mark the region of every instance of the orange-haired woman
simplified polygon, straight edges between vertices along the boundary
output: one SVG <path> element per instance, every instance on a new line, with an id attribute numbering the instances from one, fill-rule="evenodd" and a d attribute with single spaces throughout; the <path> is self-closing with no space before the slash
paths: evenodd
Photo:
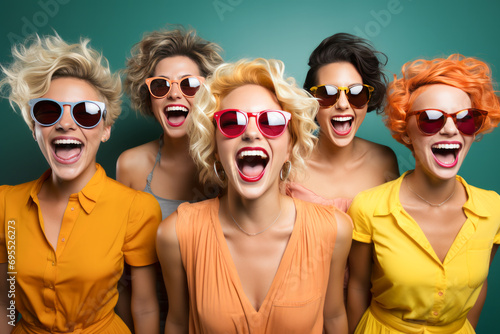
<path id="1" fill-rule="evenodd" d="M 403 77 L 396 80 L 389 86 L 388 105 L 385 111 L 387 125 L 393 133 L 393 137 L 411 150 L 416 160 L 415 169 L 404 173 L 399 179 L 361 193 L 355 198 L 349 210 L 354 224 L 353 243 L 350 255 L 350 276 L 348 292 L 348 312 L 350 332 L 359 333 L 473 333 L 486 295 L 486 280 L 490 263 L 500 243 L 500 196 L 495 192 L 473 187 L 457 174 L 477 134 L 487 131 L 498 124 L 500 117 L 500 104 L 492 86 L 490 69 L 483 61 L 452 54 L 448 59 L 419 60 L 403 65 Z"/>

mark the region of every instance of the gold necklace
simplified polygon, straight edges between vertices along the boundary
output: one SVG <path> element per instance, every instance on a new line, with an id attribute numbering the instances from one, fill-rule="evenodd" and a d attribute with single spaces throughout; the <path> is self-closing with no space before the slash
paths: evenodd
<path id="1" fill-rule="evenodd" d="M 282 211 L 280 207 L 280 211 L 278 215 L 274 221 L 263 230 L 258 232 L 252 233 L 245 231 L 236 221 L 232 215 L 228 209 L 228 211 L 230 216 L 237 227 L 244 233 L 249 236 L 255 236 L 260 234 L 266 231 L 267 230 L 276 223 L 280 216 Z"/>
<path id="2" fill-rule="evenodd" d="M 449 197 L 442 202 L 437 204 L 433 203 L 432 203 L 428 201 L 417 193 L 411 188 L 407 179 L 405 177 L 406 182 L 405 182 L 408 189 L 419 198 L 428 204 L 434 207 L 440 207 L 451 199 L 455 193 L 456 189 L 456 183 L 453 191 Z"/>

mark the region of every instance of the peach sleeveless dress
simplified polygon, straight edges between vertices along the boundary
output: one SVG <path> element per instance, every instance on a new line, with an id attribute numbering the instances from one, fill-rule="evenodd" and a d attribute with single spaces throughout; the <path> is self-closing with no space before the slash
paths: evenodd
<path id="1" fill-rule="evenodd" d="M 245 294 L 221 227 L 218 216 L 219 208 L 219 198 L 192 204 L 184 203 L 179 206 L 176 228 L 182 260 L 186 273 L 189 292 L 189 333 L 301 333 L 323 333 L 323 311 L 331 261 L 337 233 L 337 226 L 334 214 L 338 209 L 315 204 L 294 199 L 296 210 L 296 221 L 276 274 L 264 301 L 259 310 L 255 310 Z"/>

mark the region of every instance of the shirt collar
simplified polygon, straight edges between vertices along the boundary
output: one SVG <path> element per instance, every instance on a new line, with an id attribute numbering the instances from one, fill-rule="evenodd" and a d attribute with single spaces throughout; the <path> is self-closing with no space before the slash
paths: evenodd
<path id="1" fill-rule="evenodd" d="M 385 216 L 397 210 L 404 210 L 399 199 L 399 191 L 404 177 L 412 171 L 406 171 L 406 172 L 397 179 L 386 184 L 386 194 L 388 195 L 385 200 L 380 200 L 375 208 L 374 215 L 377 216 Z M 485 217 L 491 216 L 491 212 L 483 203 L 479 201 L 473 196 L 474 190 L 460 175 L 456 175 L 456 179 L 463 185 L 466 191 L 468 199 L 463 206 L 463 209 L 468 211 L 476 216 Z"/>
<path id="2" fill-rule="evenodd" d="M 87 184 L 81 191 L 73 195 L 77 196 L 80 204 L 87 214 L 90 214 L 94 207 L 99 197 L 103 190 L 105 185 L 106 175 L 105 171 L 100 165 L 96 163 L 97 170 L 93 176 Z M 39 204 L 37 195 L 40 191 L 44 181 L 51 175 L 51 169 L 48 169 L 32 186 L 28 200 L 28 204 L 33 202 Z"/>

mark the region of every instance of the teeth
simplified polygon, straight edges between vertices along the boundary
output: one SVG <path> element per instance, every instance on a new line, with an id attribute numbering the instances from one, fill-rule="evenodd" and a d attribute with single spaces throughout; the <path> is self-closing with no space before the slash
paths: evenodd
<path id="1" fill-rule="evenodd" d="M 431 147 L 434 149 L 459 149 L 460 147 L 460 145 L 458 144 L 436 144 Z"/>
<path id="2" fill-rule="evenodd" d="M 72 139 L 57 139 L 59 140 L 55 140 L 53 143 L 57 145 L 65 145 L 70 144 L 81 145 L 82 143 L 81 141 Z"/>
<path id="3" fill-rule="evenodd" d="M 352 120 L 354 118 L 351 116 L 342 116 L 344 117 L 336 116 L 338 117 L 333 117 L 332 120 L 335 121 L 343 122 Z"/>
<path id="4" fill-rule="evenodd" d="M 167 109 L 168 112 L 173 111 L 179 111 L 186 112 L 187 114 L 188 110 L 186 107 L 180 106 L 168 106 Z"/>
<path id="5" fill-rule="evenodd" d="M 267 159 L 268 157 L 263 151 L 259 150 L 246 150 L 248 151 L 243 151 L 239 154 L 239 158 L 241 159 L 245 157 L 252 156 L 259 156 L 263 159 Z"/>

